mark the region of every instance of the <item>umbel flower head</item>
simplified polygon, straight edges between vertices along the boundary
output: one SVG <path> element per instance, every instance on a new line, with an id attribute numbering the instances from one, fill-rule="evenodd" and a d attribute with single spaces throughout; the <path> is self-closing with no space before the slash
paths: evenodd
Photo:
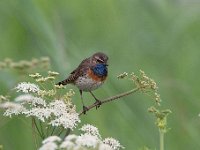
<path id="1" fill-rule="evenodd" d="M 80 130 L 84 132 L 83 134 L 79 135 L 72 134 L 67 136 L 62 142 L 59 137 L 53 136 L 49 137 L 42 142 L 43 145 L 41 146 L 40 150 L 47 150 L 52 144 L 53 148 L 50 150 L 55 150 L 58 148 L 65 150 L 88 150 L 86 149 L 95 150 L 115 150 L 124 149 L 124 148 L 116 139 L 112 138 L 105 138 L 103 141 L 100 137 L 100 135 L 97 128 L 96 127 L 89 124 L 86 124 L 85 126 L 84 124 Z"/>
<path id="2" fill-rule="evenodd" d="M 14 88 L 18 91 L 16 92 L 20 92 L 20 91 L 24 93 L 30 93 L 31 92 L 36 93 L 40 90 L 38 86 L 38 85 L 28 82 L 23 82 L 21 83 L 20 83 Z"/>
<path id="3" fill-rule="evenodd" d="M 24 115 L 27 117 L 34 117 L 34 118 L 39 120 L 39 121 L 47 123 L 52 126 L 58 127 L 62 127 L 66 129 L 68 128 L 72 130 L 75 128 L 80 121 L 78 113 L 77 113 L 75 108 L 76 108 L 71 102 L 70 96 L 66 98 L 66 97 L 55 100 L 53 96 L 49 98 L 48 97 L 48 101 L 39 95 L 40 91 L 41 91 L 38 85 L 28 82 L 23 82 L 18 84 L 15 88 L 18 92 L 22 92 L 26 94 L 19 95 L 17 98 L 16 97 L 14 102 L 5 102 L 0 104 L 1 108 L 5 109 L 4 116 L 8 116 L 11 117 L 14 115 Z M 52 75 L 56 74 L 56 72 L 48 72 Z M 71 91 L 70 90 L 68 95 L 71 95 Z"/>
<path id="4" fill-rule="evenodd" d="M 13 115 L 18 115 L 26 111 L 26 109 L 27 108 L 23 107 L 23 105 L 11 102 L 5 102 L 1 104 L 0 103 L 0 108 L 2 108 L 6 110 L 3 115 L 6 116 L 11 117 Z"/>

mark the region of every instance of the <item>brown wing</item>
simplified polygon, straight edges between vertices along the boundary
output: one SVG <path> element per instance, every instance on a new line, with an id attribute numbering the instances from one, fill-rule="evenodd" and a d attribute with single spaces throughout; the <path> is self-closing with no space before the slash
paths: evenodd
<path id="1" fill-rule="evenodd" d="M 89 67 L 89 62 L 90 64 L 89 60 L 90 62 L 89 58 L 85 58 L 87 59 L 84 59 L 76 69 L 71 72 L 68 78 L 56 84 L 61 85 L 61 84 L 64 85 L 71 83 L 75 83 L 74 82 L 79 76 L 83 76 L 86 72 Z"/>

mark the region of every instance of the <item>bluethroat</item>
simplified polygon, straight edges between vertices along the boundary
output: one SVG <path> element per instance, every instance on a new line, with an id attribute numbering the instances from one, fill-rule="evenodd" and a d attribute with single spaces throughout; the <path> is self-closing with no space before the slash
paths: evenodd
<path id="1" fill-rule="evenodd" d="M 96 103 L 96 108 L 100 107 L 101 103 L 101 101 L 96 98 L 92 91 L 98 88 L 103 84 L 107 77 L 108 71 L 107 66 L 108 66 L 107 62 L 108 60 L 108 56 L 105 54 L 101 52 L 97 52 L 90 57 L 83 60 L 77 68 L 73 71 L 71 73 L 66 79 L 56 84 L 61 85 L 61 84 L 64 85 L 71 84 L 75 85 L 79 89 L 83 106 L 83 111 L 85 114 L 88 109 L 84 104 L 83 99 L 82 92 L 90 92 L 90 93 L 94 98 L 96 100 L 95 105 Z"/>

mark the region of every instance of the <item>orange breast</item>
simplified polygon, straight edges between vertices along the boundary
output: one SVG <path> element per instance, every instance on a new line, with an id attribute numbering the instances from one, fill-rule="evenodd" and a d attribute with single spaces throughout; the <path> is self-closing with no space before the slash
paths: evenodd
<path id="1" fill-rule="evenodd" d="M 88 76 L 92 78 L 94 80 L 98 82 L 103 81 L 107 80 L 106 79 L 106 76 L 100 77 L 94 74 L 92 70 L 90 68 L 88 71 Z"/>

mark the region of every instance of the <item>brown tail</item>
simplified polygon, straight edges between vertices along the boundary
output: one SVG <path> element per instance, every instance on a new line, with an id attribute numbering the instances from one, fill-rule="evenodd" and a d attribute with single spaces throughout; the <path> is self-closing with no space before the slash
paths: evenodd
<path id="1" fill-rule="evenodd" d="M 56 85 L 62 85 L 60 84 L 65 85 L 72 83 L 74 83 L 74 82 L 76 78 L 76 75 L 75 74 L 71 74 L 68 78 L 64 80 L 57 83 Z"/>
<path id="2" fill-rule="evenodd" d="M 69 83 L 68 79 L 66 79 L 64 80 L 59 82 L 55 85 L 67 85 Z"/>

